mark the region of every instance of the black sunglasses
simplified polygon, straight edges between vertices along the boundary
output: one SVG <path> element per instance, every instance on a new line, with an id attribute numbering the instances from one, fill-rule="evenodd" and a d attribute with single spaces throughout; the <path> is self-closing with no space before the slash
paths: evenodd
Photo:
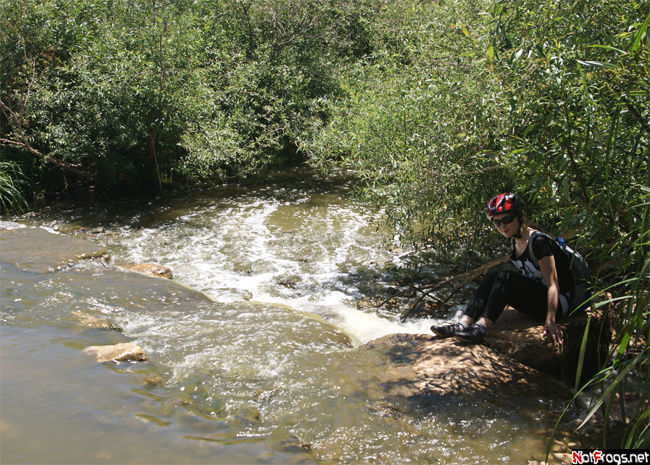
<path id="1" fill-rule="evenodd" d="M 509 224 L 516 218 L 516 214 L 510 214 L 500 219 L 494 219 L 492 220 L 495 226 L 498 227 Z"/>

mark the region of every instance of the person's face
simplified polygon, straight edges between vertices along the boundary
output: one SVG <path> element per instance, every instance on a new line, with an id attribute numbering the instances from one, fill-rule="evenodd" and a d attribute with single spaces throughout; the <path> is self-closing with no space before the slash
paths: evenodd
<path id="1" fill-rule="evenodd" d="M 501 234 L 508 238 L 512 237 L 516 234 L 519 229 L 520 224 L 516 214 L 512 213 L 502 213 L 493 216 L 492 220 L 495 226 Z"/>

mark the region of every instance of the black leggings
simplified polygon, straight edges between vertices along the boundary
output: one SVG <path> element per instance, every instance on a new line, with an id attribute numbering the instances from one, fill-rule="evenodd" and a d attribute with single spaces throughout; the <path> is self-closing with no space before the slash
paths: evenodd
<path id="1" fill-rule="evenodd" d="M 504 271 L 490 271 L 476 290 L 472 299 L 463 313 L 476 321 L 482 316 L 494 322 L 499 318 L 505 306 L 509 305 L 539 321 L 544 321 L 547 314 L 547 288 L 544 284 L 526 277 L 516 271 L 508 270 Z M 562 304 L 558 301 L 557 319 L 561 318 L 563 314 Z"/>

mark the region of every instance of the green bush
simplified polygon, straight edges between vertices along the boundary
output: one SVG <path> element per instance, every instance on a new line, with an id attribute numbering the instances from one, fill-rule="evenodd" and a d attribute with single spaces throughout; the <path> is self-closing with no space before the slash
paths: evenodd
<path id="1" fill-rule="evenodd" d="M 251 2 L 203 0 L 193 2 L 128 0 L 124 2 L 74 0 L 38 2 L 34 1 L 0 0 L 0 59 L 4 72 L 0 82 L 2 109 L 0 149 L 10 147 L 16 160 L 24 165 L 38 165 L 27 171 L 34 185 L 43 184 L 60 191 L 73 181 L 102 190 L 161 189 L 164 182 L 187 178 L 221 179 L 228 176 L 255 173 L 270 166 L 302 160 L 298 142 L 328 117 L 318 100 L 338 93 L 338 66 L 365 53 L 369 42 L 362 12 L 370 7 L 361 2 L 267 0 Z"/>
<path id="2" fill-rule="evenodd" d="M 477 238 L 486 230 L 480 208 L 489 192 L 496 192 L 508 184 L 513 187 L 511 168 L 502 162 L 500 139 L 508 120 L 509 91 L 494 68 L 487 38 L 489 31 L 481 10 L 489 4 L 450 5 L 416 2 L 406 2 L 392 5 L 375 25 L 377 52 L 367 60 L 350 67 L 346 75 L 346 99 L 330 100 L 331 121 L 314 139 L 304 141 L 303 147 L 312 155 L 312 162 L 317 166 L 331 166 L 331 162 L 353 170 L 363 182 L 365 196 L 385 208 L 388 216 L 405 241 L 432 243 L 439 251 L 477 250 Z"/>

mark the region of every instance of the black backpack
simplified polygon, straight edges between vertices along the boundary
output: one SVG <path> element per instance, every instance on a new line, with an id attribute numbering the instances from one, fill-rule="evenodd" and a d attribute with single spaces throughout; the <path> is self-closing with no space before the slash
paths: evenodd
<path id="1" fill-rule="evenodd" d="M 591 270 L 587 261 L 583 256 L 567 245 L 562 237 L 554 238 L 547 234 L 539 231 L 534 231 L 529 238 L 528 247 L 530 257 L 535 267 L 539 269 L 539 264 L 537 259 L 534 254 L 532 246 L 534 236 L 540 234 L 549 238 L 561 251 L 568 261 L 569 268 L 571 272 L 571 293 L 569 302 L 570 306 L 569 313 L 579 310 L 586 309 L 589 305 L 589 301 L 591 297 L 590 283 L 591 279 Z"/>

